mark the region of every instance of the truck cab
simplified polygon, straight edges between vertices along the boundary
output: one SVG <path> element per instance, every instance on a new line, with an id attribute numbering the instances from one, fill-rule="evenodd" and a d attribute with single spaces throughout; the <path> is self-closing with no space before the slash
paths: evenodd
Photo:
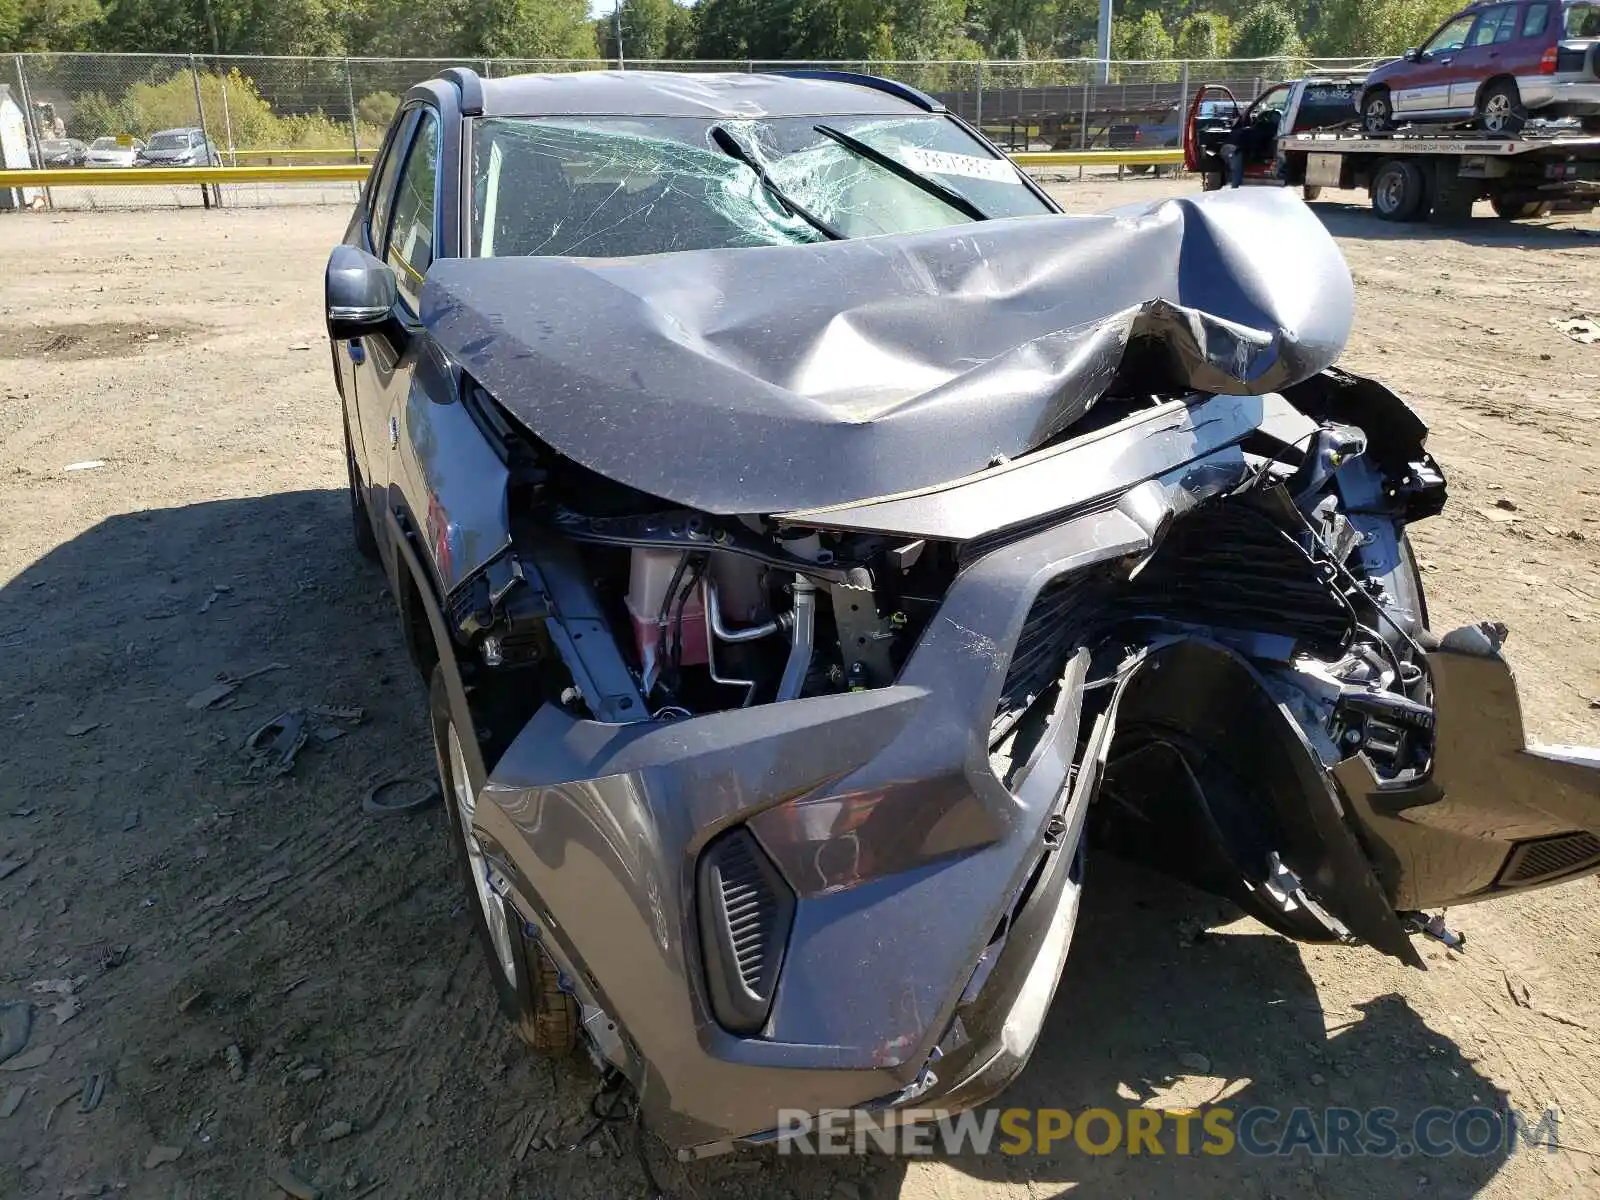
<path id="1" fill-rule="evenodd" d="M 1283 136 L 1346 126 L 1355 119 L 1355 102 L 1362 83 L 1361 77 L 1328 75 L 1285 81 L 1270 86 L 1247 105 L 1241 105 L 1226 86 L 1207 84 L 1198 89 L 1191 103 L 1184 138 L 1186 169 L 1200 174 L 1206 190 L 1220 189 L 1229 180 L 1223 147 L 1227 144 L 1237 146 L 1244 160 L 1243 179 L 1244 184 L 1306 186 L 1303 164 L 1287 159 L 1280 146 Z M 1307 187 L 1307 199 L 1313 198 L 1320 188 Z"/>

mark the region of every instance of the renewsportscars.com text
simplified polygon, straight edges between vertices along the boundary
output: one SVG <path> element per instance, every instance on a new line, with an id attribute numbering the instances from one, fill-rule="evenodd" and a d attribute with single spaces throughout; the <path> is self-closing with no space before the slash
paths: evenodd
<path id="1" fill-rule="evenodd" d="M 1090 1155 L 1246 1155 L 1261 1157 L 1294 1155 L 1388 1157 L 1467 1155 L 1479 1157 L 1514 1153 L 1521 1147 L 1557 1153 L 1559 1114 L 1554 1108 L 1533 1115 L 1482 1107 L 1462 1109 L 1426 1108 L 1407 1118 L 1392 1108 L 1298 1107 L 1287 1110 L 1258 1106 L 1238 1110 L 1219 1106 L 1201 1110 L 1012 1108 L 950 1113 L 939 1110 L 900 1110 L 887 1118 L 883 1112 L 847 1111 L 812 1114 L 797 1110 L 780 1110 L 777 1131 L 780 1154 L 843 1155 L 873 1152 L 909 1155 L 997 1153 L 1015 1155 L 1079 1152 Z"/>

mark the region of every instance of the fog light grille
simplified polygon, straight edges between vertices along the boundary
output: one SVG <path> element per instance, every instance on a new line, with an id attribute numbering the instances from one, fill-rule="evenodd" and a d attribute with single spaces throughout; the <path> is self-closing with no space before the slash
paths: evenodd
<path id="1" fill-rule="evenodd" d="M 793 916 L 794 895 L 748 829 L 741 826 L 721 836 L 704 851 L 700 859 L 698 886 L 699 918 L 710 998 L 717 1021 L 732 1032 L 753 1033 L 763 1026 L 770 1010 Z"/>
<path id="2" fill-rule="evenodd" d="M 1513 849 L 1498 881 L 1503 886 L 1521 886 L 1561 877 L 1600 863 L 1600 839 L 1588 832 L 1576 832 L 1522 843 Z"/>

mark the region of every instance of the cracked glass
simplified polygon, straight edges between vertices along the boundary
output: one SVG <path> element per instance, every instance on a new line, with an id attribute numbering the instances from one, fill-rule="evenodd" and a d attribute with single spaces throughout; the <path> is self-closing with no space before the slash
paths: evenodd
<path id="1" fill-rule="evenodd" d="M 531 256 L 619 257 L 699 249 L 801 244 L 825 240 L 825 235 L 784 203 L 787 198 L 845 237 L 906 233 L 965 223 L 973 218 L 937 192 L 944 188 L 987 217 L 1046 215 L 1053 211 L 1010 164 L 945 116 L 798 118 L 714 121 L 696 118 L 483 118 L 472 123 L 472 253 L 482 257 Z M 712 134 L 719 127 L 765 170 L 773 187 L 764 184 L 756 170 L 718 148 Z M 901 173 L 819 131 L 818 126 L 847 135 L 893 161 Z M 933 181 L 929 188 L 903 177 L 907 172 Z"/>

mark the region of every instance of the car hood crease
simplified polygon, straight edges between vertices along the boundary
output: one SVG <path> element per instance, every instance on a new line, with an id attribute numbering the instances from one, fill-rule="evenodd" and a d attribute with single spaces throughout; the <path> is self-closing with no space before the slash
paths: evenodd
<path id="1" fill-rule="evenodd" d="M 1002 219 L 920 233 L 797 246 L 708 250 L 619 259 L 528 258 L 439 260 L 430 271 L 422 295 L 422 320 L 437 344 L 519 421 L 560 454 L 621 483 L 711 513 L 757 513 L 826 506 L 939 484 L 1036 447 L 1081 419 L 1114 382 L 1121 392 L 1259 394 L 1282 389 L 1332 365 L 1344 346 L 1353 316 L 1353 287 L 1341 254 L 1318 220 L 1293 195 L 1266 189 L 1171 200 L 1097 215 Z"/>

